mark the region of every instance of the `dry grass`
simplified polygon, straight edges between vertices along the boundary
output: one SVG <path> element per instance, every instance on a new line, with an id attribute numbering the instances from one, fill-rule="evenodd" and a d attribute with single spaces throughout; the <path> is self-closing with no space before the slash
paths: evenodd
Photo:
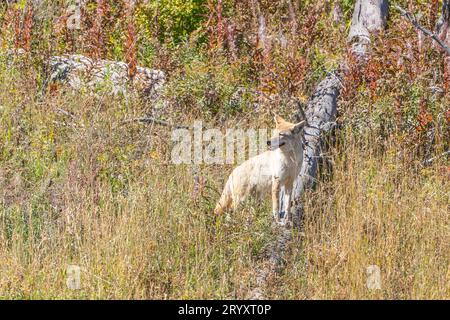
<path id="1" fill-rule="evenodd" d="M 3 74 L 0 97 L 1 114 L 0 217 L 0 298 L 186 298 L 237 297 L 245 295 L 254 258 L 268 240 L 269 219 L 257 209 L 247 209 L 237 215 L 233 221 L 215 220 L 211 214 L 221 183 L 214 178 L 224 179 L 218 169 L 205 168 L 208 187 L 196 201 L 192 200 L 193 180 L 192 168 L 167 164 L 167 158 L 170 154 L 167 129 L 143 127 L 139 125 L 120 126 L 121 121 L 135 112 L 142 112 L 137 105 L 133 111 L 122 101 L 105 97 L 99 99 L 86 95 L 60 94 L 40 101 L 32 97 L 25 98 L 29 89 L 24 84 L 29 79 Z M 72 291 L 66 288 L 66 268 L 71 263 L 82 267 L 82 290 Z M 61 108 L 73 113 L 74 117 L 68 117 L 57 112 Z"/>
<path id="2" fill-rule="evenodd" d="M 298 239 L 300 245 L 294 249 L 294 256 L 279 283 L 283 283 L 281 297 L 315 299 L 319 298 L 334 299 L 448 299 L 450 292 L 449 279 L 450 243 L 449 222 L 449 195 L 450 186 L 448 174 L 441 172 L 448 169 L 437 164 L 428 168 L 403 162 L 398 158 L 402 151 L 393 143 L 388 143 L 386 154 L 379 154 L 379 145 L 369 137 L 363 143 L 352 136 L 345 136 L 342 144 L 333 150 L 334 169 L 333 180 L 322 184 L 315 191 L 307 194 L 305 203 L 306 211 L 304 236 Z M 366 286 L 367 277 L 366 270 L 369 265 L 379 266 L 381 273 L 381 290 L 368 290 Z"/>
<path id="3" fill-rule="evenodd" d="M 0 269 L 0 298 L 115 298 L 119 299 L 190 298 L 244 298 L 253 280 L 253 272 L 267 243 L 271 241 L 270 218 L 266 204 L 249 203 L 243 210 L 232 214 L 232 220 L 212 217 L 212 210 L 226 175 L 221 167 L 207 166 L 200 168 L 206 183 L 200 196 L 193 200 L 193 171 L 191 167 L 168 165 L 170 146 L 167 129 L 145 127 L 138 125 L 120 126 L 121 120 L 143 112 L 144 104 L 128 104 L 120 99 L 58 93 L 41 100 L 28 92 L 36 91 L 31 74 L 19 75 L 13 67 L 1 72 L 0 85 Z M 449 298 L 449 179 L 442 159 L 429 168 L 401 158 L 401 150 L 395 141 L 385 142 L 383 153 L 371 134 L 361 135 L 349 131 L 341 136 L 331 152 L 334 163 L 333 179 L 322 183 L 305 197 L 306 212 L 304 234 L 295 239 L 284 273 L 274 280 L 270 298 Z M 66 268 L 71 263 L 82 267 L 82 290 L 69 290 L 66 285 Z M 382 290 L 371 291 L 366 288 L 366 267 L 373 264 L 381 268 Z M 59 107 L 74 113 L 72 118 L 58 112 Z"/>

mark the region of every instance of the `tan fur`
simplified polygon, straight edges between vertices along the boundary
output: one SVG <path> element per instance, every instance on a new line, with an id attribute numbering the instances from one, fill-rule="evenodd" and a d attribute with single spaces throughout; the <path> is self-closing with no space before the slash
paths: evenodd
<path id="1" fill-rule="evenodd" d="M 293 183 L 300 171 L 303 156 L 302 137 L 302 131 L 305 121 L 295 124 L 291 123 L 278 116 L 275 116 L 276 128 L 275 133 L 270 141 L 272 146 L 276 145 L 275 149 L 267 151 L 252 158 L 246 161 L 234 169 L 227 181 L 221 196 L 214 211 L 217 214 L 221 214 L 225 211 L 231 208 L 235 209 L 250 195 L 258 199 L 262 200 L 271 193 L 272 200 L 273 214 L 278 222 L 280 211 L 279 204 L 280 190 L 284 186 L 285 194 L 285 204 L 284 209 L 286 214 L 284 222 L 288 220 L 291 202 L 291 195 L 293 187 Z M 278 148 L 277 143 L 281 145 Z"/>

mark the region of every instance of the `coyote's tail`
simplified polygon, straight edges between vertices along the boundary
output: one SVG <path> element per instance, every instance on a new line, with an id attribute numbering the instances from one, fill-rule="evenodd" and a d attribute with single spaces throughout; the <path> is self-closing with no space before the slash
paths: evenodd
<path id="1" fill-rule="evenodd" d="M 230 177 L 227 182 L 225 186 L 221 196 L 214 210 L 215 215 L 220 215 L 224 213 L 230 206 L 232 202 L 231 177 Z"/>

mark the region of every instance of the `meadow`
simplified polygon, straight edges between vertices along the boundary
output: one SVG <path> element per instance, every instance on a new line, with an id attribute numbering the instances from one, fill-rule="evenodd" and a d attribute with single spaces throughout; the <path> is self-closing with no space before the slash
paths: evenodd
<path id="1" fill-rule="evenodd" d="M 290 96 L 306 102 L 320 79 L 346 58 L 352 66 L 346 36 L 355 1 L 291 1 L 261 1 L 252 14 L 253 1 L 162 1 L 157 11 L 155 1 L 138 1 L 133 11 L 126 11 L 118 1 L 88 1 L 80 31 L 55 28 L 67 5 L 64 1 L 44 1 L 46 9 L 27 21 L 27 0 L 9 6 L 0 3 L 0 267 L 0 299 L 244 299 L 254 284 L 254 272 L 264 261 L 264 250 L 274 238 L 269 202 L 248 201 L 243 208 L 224 216 L 214 216 L 213 209 L 233 165 L 174 165 L 171 156 L 171 127 L 125 121 L 149 114 L 171 123 L 191 125 L 197 119 L 214 128 L 273 128 L 273 111 L 293 120 Z M 420 38 L 412 26 L 392 10 L 387 30 L 373 39 L 374 49 L 363 72 L 350 69 L 347 80 L 338 104 L 338 125 L 323 154 L 328 163 L 321 168 L 317 184 L 303 195 L 304 215 L 301 228 L 295 230 L 283 269 L 270 279 L 268 299 L 450 299 L 450 168 L 447 155 L 450 138 L 450 72 L 447 58 L 427 39 Z M 44 86 L 48 73 L 45 62 L 49 56 L 75 52 L 163 70 L 168 79 L 157 102 L 131 90 L 128 95 L 111 95 L 104 89 L 74 91 L 63 84 Z M 421 22 L 432 28 L 440 1 L 396 1 L 421 14 Z M 259 15 L 265 15 L 267 39 L 284 33 L 287 44 L 273 40 L 273 45 L 263 47 L 255 40 Z M 68 265 L 81 267 L 81 288 L 73 290 L 66 285 Z M 369 266 L 378 266 L 381 278 L 380 288 L 370 289 L 367 284 Z M 24 55 L 10 55 L 19 43 L 26 50 Z M 336 2 L 342 15 L 335 16 Z"/>

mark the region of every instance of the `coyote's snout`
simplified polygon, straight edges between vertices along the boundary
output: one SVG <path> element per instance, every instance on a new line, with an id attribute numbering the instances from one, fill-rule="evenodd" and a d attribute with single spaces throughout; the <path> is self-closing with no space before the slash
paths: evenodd
<path id="1" fill-rule="evenodd" d="M 249 159 L 233 170 L 226 183 L 220 199 L 217 204 L 214 212 L 219 215 L 232 206 L 234 210 L 250 195 L 262 200 L 266 196 L 271 193 L 272 197 L 273 214 L 278 223 L 280 220 L 280 214 L 284 213 L 283 224 L 290 219 L 291 195 L 294 181 L 300 171 L 303 158 L 303 129 L 306 122 L 305 120 L 295 124 L 288 122 L 279 116 L 275 116 L 276 127 L 272 138 L 267 143 L 270 148 L 270 150 Z M 284 204 L 284 208 L 279 209 L 279 201 L 280 191 L 283 186 L 285 191 Z"/>

